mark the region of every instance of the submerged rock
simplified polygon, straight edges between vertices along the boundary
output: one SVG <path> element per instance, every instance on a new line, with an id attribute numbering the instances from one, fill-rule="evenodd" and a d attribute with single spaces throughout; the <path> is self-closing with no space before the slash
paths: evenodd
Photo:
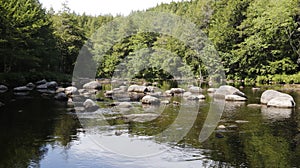
<path id="1" fill-rule="evenodd" d="M 161 101 L 157 98 L 152 96 L 146 95 L 148 96 L 144 96 L 141 101 L 142 101 L 143 104 L 159 104 L 160 102 Z"/>
<path id="2" fill-rule="evenodd" d="M 254 108 L 259 108 L 263 106 L 260 104 L 248 104 L 247 107 Z"/>
<path id="3" fill-rule="evenodd" d="M 291 108 L 296 106 L 296 104 L 292 96 L 291 96 L 287 94 L 283 93 L 273 90 L 268 90 L 264 92 L 263 93 L 260 100 L 262 104 L 267 104 L 267 106 L 277 107 L 286 108 Z"/>
<path id="4" fill-rule="evenodd" d="M 129 102 L 120 102 L 117 106 L 117 107 L 122 108 L 129 108 L 133 107 L 131 103 Z"/>
<path id="5" fill-rule="evenodd" d="M 150 113 L 145 113 L 143 114 L 135 114 L 125 115 L 122 117 L 126 120 L 124 121 L 131 122 L 144 122 L 151 121 L 157 118 L 158 117 L 160 116 L 158 114 Z"/>

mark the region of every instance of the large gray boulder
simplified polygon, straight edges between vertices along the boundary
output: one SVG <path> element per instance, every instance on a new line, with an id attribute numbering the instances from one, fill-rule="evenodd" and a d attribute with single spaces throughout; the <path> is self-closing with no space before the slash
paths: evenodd
<path id="1" fill-rule="evenodd" d="M 92 81 L 92 82 L 87 83 L 83 85 L 83 88 L 86 89 L 93 89 L 100 90 L 102 87 L 100 83 L 96 81 Z"/>
<path id="2" fill-rule="evenodd" d="M 36 86 L 36 89 L 41 90 L 47 89 L 56 90 L 58 85 L 57 82 L 53 81 L 49 82 L 47 82 L 43 84 Z"/>
<path id="3" fill-rule="evenodd" d="M 148 95 L 146 96 L 144 96 L 141 101 L 142 101 L 143 104 L 160 104 L 160 100 L 158 98 Z"/>
<path id="4" fill-rule="evenodd" d="M 286 108 L 291 108 L 296 106 L 296 104 L 292 96 L 288 95 L 288 94 L 273 90 L 268 90 L 264 92 L 263 93 L 260 100 L 262 104 L 267 104 L 267 106 L 277 107 Z"/>
<path id="5" fill-rule="evenodd" d="M 126 122 L 146 122 L 151 121 L 157 118 L 158 116 L 159 118 L 159 115 L 154 113 L 145 113 L 143 114 L 133 114 L 125 115 L 121 118 L 124 118 Z"/>

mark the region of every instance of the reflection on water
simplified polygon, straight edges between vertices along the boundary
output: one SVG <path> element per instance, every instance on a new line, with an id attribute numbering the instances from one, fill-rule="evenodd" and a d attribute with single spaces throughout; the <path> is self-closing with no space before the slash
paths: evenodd
<path id="1" fill-rule="evenodd" d="M 210 102 L 213 98 L 208 96 L 206 101 L 191 101 L 181 102 L 184 108 L 170 104 L 162 108 L 158 106 L 143 106 L 136 102 L 131 109 L 123 111 L 118 109 L 107 107 L 105 103 L 101 104 L 102 109 L 93 113 L 82 113 L 78 115 L 68 112 L 68 106 L 64 103 L 60 103 L 47 98 L 34 95 L 29 97 L 15 96 L 10 93 L 1 93 L 0 101 L 7 105 L 0 108 L 1 131 L 0 142 L 1 149 L 0 156 L 0 167 L 103 167 L 107 168 L 132 167 L 268 167 L 297 167 L 300 163 L 300 126 L 299 109 L 283 109 L 266 107 L 256 108 L 248 108 L 247 103 L 259 103 L 260 92 L 253 92 L 250 88 L 244 90 L 250 99 L 246 102 L 230 102 L 220 101 Z M 141 113 L 141 110 L 149 116 L 156 116 L 138 122 L 141 118 L 128 119 L 119 116 Z M 201 143 L 202 129 L 213 129 L 213 133 L 206 140 Z M 297 104 L 300 104 L 300 93 L 291 92 Z M 194 104 L 200 107 L 198 112 L 192 112 Z M 224 113 L 220 115 L 217 110 L 224 108 Z M 214 122 L 216 118 L 220 118 L 220 122 Z M 222 124 L 224 128 L 215 128 Z"/>

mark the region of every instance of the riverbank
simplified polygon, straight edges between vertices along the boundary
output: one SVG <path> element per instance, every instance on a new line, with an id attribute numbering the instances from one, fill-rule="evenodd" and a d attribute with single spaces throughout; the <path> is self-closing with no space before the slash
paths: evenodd
<path id="1" fill-rule="evenodd" d="M 59 83 L 71 83 L 72 77 L 71 75 L 59 73 L 57 72 L 51 72 L 45 71 L 47 72 L 28 72 L 8 73 L 0 73 L 0 84 L 2 84 L 7 86 L 11 88 L 23 85 L 27 85 L 26 84 L 34 81 L 38 81 L 44 79 L 45 79 L 48 81 L 56 81 Z"/>

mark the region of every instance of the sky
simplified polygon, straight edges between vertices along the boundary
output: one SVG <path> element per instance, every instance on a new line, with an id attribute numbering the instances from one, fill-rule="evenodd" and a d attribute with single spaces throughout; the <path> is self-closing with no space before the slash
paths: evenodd
<path id="1" fill-rule="evenodd" d="M 161 2 L 168 3 L 169 3 L 173 1 L 182 1 L 180 0 L 69 0 L 67 4 L 71 10 L 71 11 L 75 11 L 77 13 L 82 14 L 84 11 L 86 14 L 93 15 L 99 15 L 110 14 L 114 15 L 121 14 L 126 16 L 126 15 L 130 14 L 131 11 L 142 10 L 152 7 L 154 7 L 158 4 L 163 3 Z M 61 6 L 62 3 L 66 1 L 67 0 L 39 0 L 42 4 L 44 8 L 48 9 L 52 6 L 55 11 L 59 11 L 62 7 Z"/>

